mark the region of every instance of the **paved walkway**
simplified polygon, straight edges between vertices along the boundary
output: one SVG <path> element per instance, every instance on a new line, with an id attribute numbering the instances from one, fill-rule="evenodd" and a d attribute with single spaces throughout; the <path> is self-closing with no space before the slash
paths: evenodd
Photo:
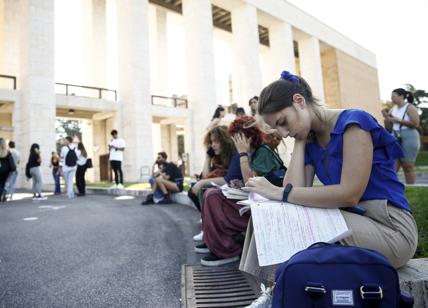
<path id="1" fill-rule="evenodd" d="M 100 195 L 90 195 L 84 198 L 69 200 L 62 197 L 50 197 L 47 201 L 32 202 L 29 198 L 0 204 L 0 307 L 180 307 L 180 267 L 183 263 L 198 264 L 198 257 L 194 254 L 192 237 L 198 230 L 199 213 L 189 207 L 175 204 L 165 205 L 141 206 L 140 200 L 130 196 L 119 197 Z"/>

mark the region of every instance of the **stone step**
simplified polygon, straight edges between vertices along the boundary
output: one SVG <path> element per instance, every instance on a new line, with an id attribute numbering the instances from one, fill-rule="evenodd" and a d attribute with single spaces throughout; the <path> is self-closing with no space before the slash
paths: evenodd
<path id="1" fill-rule="evenodd" d="M 408 262 L 407 265 L 398 270 L 399 277 L 401 290 L 409 292 L 413 296 L 415 301 L 414 308 L 424 308 L 428 307 L 428 258 L 422 258 L 418 259 L 413 259 Z"/>

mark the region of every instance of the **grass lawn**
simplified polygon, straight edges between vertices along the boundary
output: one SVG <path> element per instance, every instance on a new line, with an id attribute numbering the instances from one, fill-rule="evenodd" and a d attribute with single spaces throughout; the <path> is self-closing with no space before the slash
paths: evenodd
<path id="1" fill-rule="evenodd" d="M 428 204 L 426 201 L 428 198 L 428 187 L 406 187 L 406 195 L 413 211 L 414 216 L 418 227 L 419 239 L 418 247 L 414 258 L 419 258 L 428 257 Z"/>
<path id="2" fill-rule="evenodd" d="M 416 161 L 416 166 L 427 166 L 428 164 L 428 151 L 420 151 L 418 154 Z"/>

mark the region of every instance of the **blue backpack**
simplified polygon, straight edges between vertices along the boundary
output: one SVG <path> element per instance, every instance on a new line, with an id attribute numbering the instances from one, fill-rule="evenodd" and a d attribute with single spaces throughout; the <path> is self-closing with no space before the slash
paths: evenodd
<path id="1" fill-rule="evenodd" d="M 301 307 L 322 308 L 332 307 L 385 308 L 394 308 L 413 307 L 413 298 L 409 295 L 400 292 L 398 275 L 395 269 L 383 255 L 373 250 L 356 247 L 322 243 L 316 243 L 308 248 L 295 254 L 278 268 L 276 272 L 276 283 L 273 295 L 272 308 L 297 308 Z"/>

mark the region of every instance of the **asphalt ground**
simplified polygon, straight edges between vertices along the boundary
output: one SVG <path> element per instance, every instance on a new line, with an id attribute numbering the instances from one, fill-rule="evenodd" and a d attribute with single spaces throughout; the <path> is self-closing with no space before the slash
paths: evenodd
<path id="1" fill-rule="evenodd" d="M 0 307 L 180 307 L 180 273 L 182 264 L 199 264 L 199 257 L 193 251 L 194 243 L 191 237 L 199 231 L 199 213 L 190 207 L 176 204 L 141 206 L 141 201 L 130 196 L 119 197 L 103 195 L 91 195 L 70 200 L 62 196 L 50 196 L 47 201 L 32 202 L 29 195 L 21 194 L 17 197 L 22 199 L 0 204 Z"/>

